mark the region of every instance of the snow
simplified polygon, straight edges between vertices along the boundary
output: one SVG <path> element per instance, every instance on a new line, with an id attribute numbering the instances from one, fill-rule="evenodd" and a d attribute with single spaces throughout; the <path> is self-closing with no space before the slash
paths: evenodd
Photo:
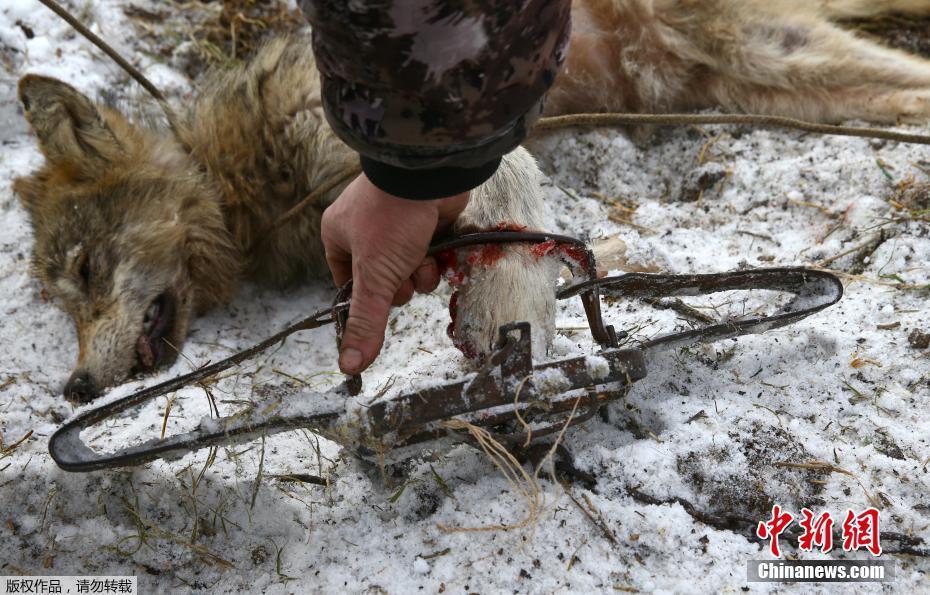
<path id="1" fill-rule="evenodd" d="M 543 395 L 550 394 L 558 394 L 570 388 L 571 384 L 569 380 L 562 371 L 556 368 L 550 368 L 535 373 L 533 378 L 536 389 Z"/>
<path id="2" fill-rule="evenodd" d="M 598 355 L 587 355 L 585 361 L 587 371 L 591 378 L 597 380 L 607 377 L 610 372 L 609 362 L 603 357 Z"/>
<path id="3" fill-rule="evenodd" d="M 930 330 L 926 285 L 930 282 L 930 236 L 926 222 L 887 221 L 902 214 L 889 203 L 895 184 L 912 175 L 923 182 L 924 147 L 745 128 L 662 129 L 641 145 L 614 131 L 568 131 L 532 144 L 552 182 L 545 190 L 561 233 L 587 238 L 620 237 L 630 266 L 679 273 L 726 271 L 747 266 L 792 266 L 817 263 L 863 243 L 881 223 L 892 235 L 847 283 L 841 303 L 787 328 L 653 355 L 648 376 L 607 413 L 564 437 L 577 468 L 597 478 L 593 486 L 573 485 L 575 498 L 587 497 L 618 541 L 611 543 L 554 482 L 538 480 L 547 503 L 536 524 L 509 531 L 451 531 L 520 521 L 527 505 L 482 453 L 463 444 L 428 453 L 386 473 L 307 431 L 287 432 L 244 444 L 129 469 L 71 475 L 58 469 L 47 453 L 48 436 L 75 411 L 58 394 L 78 353 L 70 318 L 42 296 L 27 262 L 32 242 L 25 214 L 11 191 L 11 181 L 42 161 L 15 99 L 15 81 L 28 71 L 60 77 L 88 93 L 109 93 L 131 102 L 142 93 L 114 66 L 34 0 L 5 1 L 0 7 L 0 301 L 3 365 L 0 369 L 0 433 L 6 447 L 33 431 L 24 445 L 0 456 L 0 574 L 138 574 L 143 592 L 189 591 L 296 593 L 323 591 L 447 592 L 736 591 L 746 588 L 746 560 L 767 558 L 762 542 L 697 522 L 681 504 L 648 505 L 631 498 L 631 488 L 662 500 L 680 497 L 713 514 L 737 513 L 761 520 L 772 501 L 797 514 L 804 505 L 836 514 L 881 502 L 883 529 L 930 539 L 930 357 L 906 341 L 912 329 Z M 194 322 L 182 358 L 169 370 L 122 386 L 104 397 L 105 402 L 227 356 L 330 302 L 332 288 L 321 282 L 283 293 L 245 285 L 233 303 Z M 364 395 L 394 395 L 460 378 L 469 370 L 445 334 L 449 289 L 444 287 L 392 313 L 384 354 L 364 377 Z M 324 393 L 339 382 L 332 329 L 305 332 L 213 384 L 210 392 L 225 416 L 278 387 L 308 386 L 304 395 Z M 171 65 L 154 62 L 115 0 L 78 2 L 90 22 L 179 102 L 193 88 Z M 112 450 L 141 444 L 159 435 L 167 403 L 165 397 L 81 436 L 96 450 Z M 620 299 L 606 307 L 608 323 L 640 340 L 689 327 L 682 314 Z M 602 367 L 575 297 L 559 305 L 557 336 L 548 358 L 587 356 L 589 370 Z M 174 395 L 167 433 L 215 429 L 204 390 L 190 387 Z M 736 294 L 686 298 L 687 304 L 713 317 L 738 316 L 775 301 Z M 924 557 L 892 556 L 897 565 L 896 592 L 925 591 L 930 564 Z M 681 181 L 724 169 L 728 175 L 694 201 L 677 200 Z M 631 226 L 612 222 L 596 194 L 638 202 Z M 827 461 L 850 473 L 813 474 L 775 464 Z M 751 584 L 752 591 L 807 592 L 805 586 Z M 847 584 L 843 592 L 877 592 L 877 585 Z M 707 151 L 709 166 L 697 162 L 703 144 L 722 135 Z M 855 255 L 831 262 L 834 269 L 849 269 Z M 309 402 L 293 409 L 315 411 L 332 403 Z M 348 402 L 351 412 L 364 409 L 365 399 Z M 36 33 L 28 40 L 18 20 Z"/>

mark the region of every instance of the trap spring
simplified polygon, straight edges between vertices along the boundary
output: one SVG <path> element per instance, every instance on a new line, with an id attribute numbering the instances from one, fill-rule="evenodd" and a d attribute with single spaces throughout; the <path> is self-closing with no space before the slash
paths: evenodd
<path id="1" fill-rule="evenodd" d="M 559 300 L 577 296 L 582 300 L 593 338 L 602 347 L 598 354 L 533 365 L 530 324 L 524 322 L 502 326 L 497 347 L 487 358 L 477 374 L 460 381 L 419 390 L 363 406 L 355 396 L 362 390 L 361 377 L 352 377 L 331 392 L 305 390 L 264 396 L 244 411 L 219 419 L 205 418 L 195 430 L 108 453 L 97 453 L 81 441 L 81 431 L 150 400 L 203 381 L 260 353 L 294 333 L 336 323 L 338 341 L 348 313 L 349 286 L 340 289 L 331 308 L 313 314 L 260 343 L 229 358 L 85 412 L 65 424 L 50 438 L 49 451 L 59 467 L 71 472 L 137 465 L 159 458 L 175 458 L 200 448 L 246 442 L 262 436 L 303 427 L 335 440 L 365 457 L 400 459 L 446 440 L 468 439 L 447 427 L 447 422 L 454 419 L 482 427 L 503 444 L 525 444 L 591 418 L 604 403 L 623 397 L 634 382 L 646 376 L 648 357 L 652 352 L 765 331 L 788 325 L 836 303 L 843 295 L 842 283 L 831 273 L 803 268 L 775 268 L 700 275 L 627 274 L 599 279 L 593 254 L 581 240 L 557 235 L 531 232 L 499 231 L 466 235 L 433 247 L 429 252 L 434 255 L 478 245 L 520 242 L 534 244 L 534 254 L 558 256 L 571 270 L 576 281 L 556 293 Z M 655 299 L 679 296 L 695 296 L 733 290 L 767 290 L 790 293 L 794 296 L 774 314 L 744 317 L 651 339 L 628 349 L 619 344 L 625 336 L 603 322 L 600 296 Z"/>

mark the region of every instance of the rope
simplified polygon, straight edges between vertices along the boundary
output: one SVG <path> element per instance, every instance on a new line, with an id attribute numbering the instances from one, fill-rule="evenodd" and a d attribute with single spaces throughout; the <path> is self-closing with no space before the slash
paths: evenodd
<path id="1" fill-rule="evenodd" d="M 721 124 L 749 125 L 759 127 L 794 129 L 818 134 L 881 139 L 904 143 L 930 145 L 930 136 L 897 132 L 889 129 L 821 124 L 787 117 L 752 114 L 644 114 L 622 113 L 586 113 L 542 118 L 534 126 L 534 132 L 544 132 L 571 127 L 590 126 L 619 126 L 642 125 L 677 126 L 702 124 L 706 125 Z"/>

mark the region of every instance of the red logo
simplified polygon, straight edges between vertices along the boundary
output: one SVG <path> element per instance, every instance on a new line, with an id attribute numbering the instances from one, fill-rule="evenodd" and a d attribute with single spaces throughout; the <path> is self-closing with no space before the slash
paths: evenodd
<path id="1" fill-rule="evenodd" d="M 761 539 L 771 539 L 770 550 L 773 556 L 780 557 L 779 538 L 781 534 L 791 523 L 794 517 L 789 513 L 782 513 L 780 507 L 776 503 L 772 510 L 772 518 L 766 522 L 760 522 L 757 528 L 756 534 Z"/>
<path id="2" fill-rule="evenodd" d="M 874 556 L 879 556 L 882 552 L 880 541 L 879 511 L 873 507 L 857 515 L 852 510 L 848 510 L 842 527 L 843 535 L 843 547 L 845 551 L 852 551 L 865 548 Z"/>
<path id="3" fill-rule="evenodd" d="M 819 516 L 815 517 L 812 511 L 806 508 L 802 508 L 802 518 L 799 522 L 803 530 L 802 534 L 798 540 L 799 548 L 804 551 L 812 551 L 816 545 L 822 553 L 828 553 L 833 547 L 833 539 L 832 530 L 834 522 L 829 511 L 824 512 Z"/>
<path id="4" fill-rule="evenodd" d="M 868 550 L 873 556 L 881 555 L 879 511 L 874 507 L 857 514 L 852 510 L 847 510 L 842 526 L 842 546 L 844 551 Z M 817 548 L 824 554 L 833 549 L 833 535 L 834 519 L 829 511 L 825 511 L 818 515 L 804 507 L 798 523 L 803 531 L 798 538 L 798 549 L 810 552 Z M 771 518 L 758 524 L 756 534 L 760 539 L 770 540 L 770 553 L 776 558 L 781 557 L 779 538 L 795 519 L 793 514 L 783 511 L 777 503 L 772 509 Z"/>

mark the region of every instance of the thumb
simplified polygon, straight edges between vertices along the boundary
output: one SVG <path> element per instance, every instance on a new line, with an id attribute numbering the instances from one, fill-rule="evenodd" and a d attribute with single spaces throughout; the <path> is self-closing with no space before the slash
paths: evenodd
<path id="1" fill-rule="evenodd" d="M 348 318 L 340 349 L 339 364 L 341 371 L 348 374 L 359 374 L 374 361 L 382 347 L 389 312 L 397 287 L 388 287 L 389 283 L 378 284 L 363 274 L 355 273 L 353 282 L 352 297 Z"/>

